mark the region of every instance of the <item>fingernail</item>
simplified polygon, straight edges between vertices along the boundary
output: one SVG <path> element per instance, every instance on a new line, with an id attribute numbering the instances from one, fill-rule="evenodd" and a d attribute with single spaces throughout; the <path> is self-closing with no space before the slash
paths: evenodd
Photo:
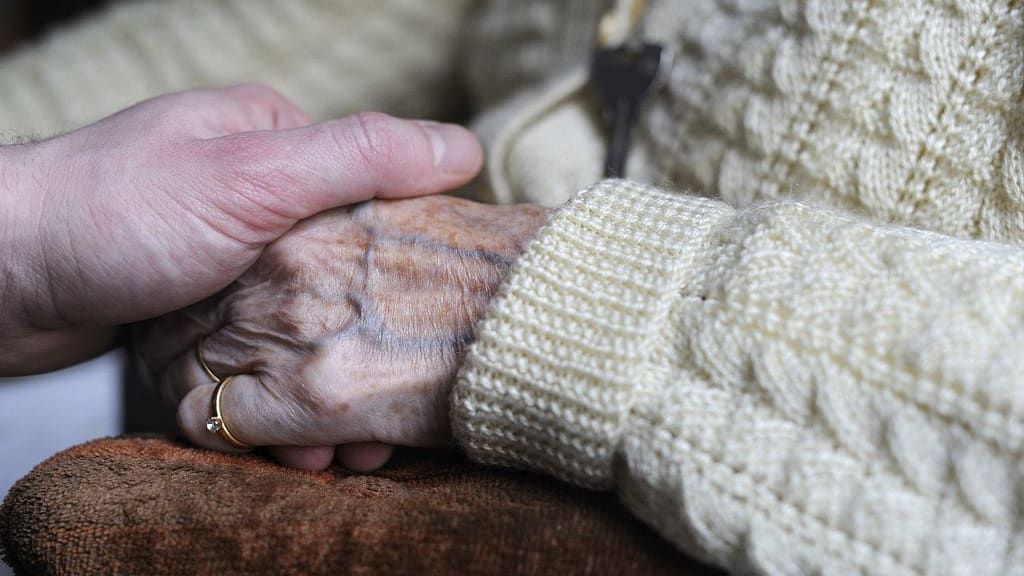
<path id="1" fill-rule="evenodd" d="M 434 166 L 444 172 L 451 173 L 475 173 L 479 170 L 482 159 L 482 152 L 479 144 L 473 133 L 458 125 L 424 121 L 419 122 L 428 135 L 432 146 Z"/>

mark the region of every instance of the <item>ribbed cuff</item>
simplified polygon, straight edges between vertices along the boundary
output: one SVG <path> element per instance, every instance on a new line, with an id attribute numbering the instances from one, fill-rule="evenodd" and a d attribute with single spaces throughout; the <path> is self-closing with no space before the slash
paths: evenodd
<path id="1" fill-rule="evenodd" d="M 589 488 L 609 488 L 612 483 L 612 462 L 621 429 L 632 405 L 661 381 L 649 362 L 663 336 L 669 307 L 696 266 L 701 266 L 710 230 L 733 210 L 726 205 L 709 199 L 676 195 L 628 181 L 608 180 L 583 191 L 557 212 L 522 256 L 477 330 L 477 335 L 453 389 L 451 418 L 455 437 L 472 458 L 480 462 L 541 471 Z"/>

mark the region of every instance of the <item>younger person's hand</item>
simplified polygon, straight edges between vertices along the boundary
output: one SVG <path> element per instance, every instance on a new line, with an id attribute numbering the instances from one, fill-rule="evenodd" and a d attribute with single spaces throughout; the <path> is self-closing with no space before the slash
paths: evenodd
<path id="1" fill-rule="evenodd" d="M 117 325 L 153 317 L 198 301 L 229 285 L 263 253 L 263 249 L 300 220 L 325 210 L 377 197 L 400 198 L 448 190 L 465 182 L 478 171 L 482 156 L 474 136 L 457 126 L 395 119 L 381 114 L 366 113 L 315 125 L 303 113 L 277 93 L 265 87 L 248 85 L 225 89 L 188 91 L 149 100 L 87 127 L 47 141 L 0 149 L 0 377 L 54 369 L 95 355 L 110 346 Z"/>

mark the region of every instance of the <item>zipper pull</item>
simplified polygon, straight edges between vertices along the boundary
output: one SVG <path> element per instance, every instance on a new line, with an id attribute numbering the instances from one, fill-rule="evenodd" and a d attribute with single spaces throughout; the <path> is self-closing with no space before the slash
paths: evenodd
<path id="1" fill-rule="evenodd" d="M 598 31 L 598 46 L 594 52 L 590 68 L 590 84 L 600 103 L 602 120 L 609 135 L 604 174 L 608 177 L 623 177 L 634 126 L 645 102 L 660 87 L 662 72 L 668 69 L 671 58 L 668 50 L 658 44 L 643 42 L 639 36 L 640 24 L 646 9 L 645 0 L 616 0 L 615 5 L 601 19 Z"/>
<path id="2" fill-rule="evenodd" d="M 626 161 L 631 143 L 632 131 L 643 105 L 657 86 L 666 52 L 661 45 L 649 43 L 628 43 L 614 48 L 600 48 L 595 51 L 590 70 L 590 83 L 601 105 L 601 116 L 609 135 L 604 175 L 610 178 L 624 177 Z"/>

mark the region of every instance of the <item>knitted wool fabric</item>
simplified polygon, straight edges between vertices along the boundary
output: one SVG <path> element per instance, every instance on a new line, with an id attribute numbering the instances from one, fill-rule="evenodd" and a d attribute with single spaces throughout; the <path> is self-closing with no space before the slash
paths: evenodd
<path id="1" fill-rule="evenodd" d="M 462 445 L 479 461 L 543 471 L 585 486 L 617 489 L 631 509 L 683 549 L 733 571 L 777 574 L 1020 574 L 1024 568 L 1024 466 L 1020 465 L 1024 441 L 1024 255 L 1019 248 L 873 224 L 823 209 L 787 201 L 738 211 L 721 202 L 672 194 L 626 181 L 606 181 L 581 194 L 562 209 L 527 250 L 483 322 L 453 393 L 453 426 Z"/>
<path id="2" fill-rule="evenodd" d="M 950 1 L 946 0 L 785 0 L 748 2 L 733 0 L 650 1 L 643 36 L 672 48 L 676 56 L 665 86 L 639 120 L 636 146 L 626 173 L 632 178 L 723 200 L 740 208 L 765 199 L 798 198 L 867 215 L 876 220 L 906 224 L 961 237 L 980 238 L 1024 244 L 1024 6 L 1019 0 Z M 507 173 L 491 174 L 499 201 L 535 201 L 553 206 L 562 203 L 600 171 L 602 155 L 562 144 L 601 133 L 595 116 L 576 112 L 591 107 L 586 89 L 568 90 L 543 114 L 523 104 L 511 134 L 500 134 Z M 562 32 L 569 9 L 555 0 L 534 1 L 526 8 L 514 0 L 490 1 L 485 13 L 490 21 L 505 17 L 507 31 L 474 38 L 474 52 L 507 54 L 471 77 L 474 93 L 486 99 L 504 77 L 539 79 L 549 70 L 535 54 L 544 54 L 556 63 L 585 63 L 592 45 Z"/>
<path id="3" fill-rule="evenodd" d="M 652 2 L 645 33 L 677 49 L 668 85 L 642 118 L 630 176 L 721 198 L 735 207 L 635 184 L 605 181 L 571 201 L 526 252 L 481 326 L 453 395 L 453 422 L 460 441 L 478 460 L 544 471 L 579 484 L 618 489 L 632 509 L 682 548 L 734 571 L 763 573 L 1024 574 L 1023 492 L 1024 378 L 1024 155 L 1024 21 L 1021 2 Z M 552 83 L 537 91 L 549 105 L 539 111 L 530 101 L 505 103 L 512 130 L 492 129 L 491 150 L 501 153 L 489 175 L 496 198 L 560 204 L 599 170 L 600 154 L 587 147 L 562 147 L 595 132 L 581 85 Z M 763 202 L 789 196 L 960 237 L 1002 240 L 1003 246 L 884 226 L 809 205 Z"/>
<path id="4" fill-rule="evenodd" d="M 411 116 L 446 116 L 456 112 L 455 39 L 469 0 L 382 0 L 371 2 L 359 0 L 148 0 L 118 4 L 88 20 L 51 35 L 44 41 L 0 62 L 0 133 L 47 136 L 91 122 L 138 101 L 163 93 L 197 87 L 260 81 L 275 87 L 317 120 L 369 109 Z"/>

